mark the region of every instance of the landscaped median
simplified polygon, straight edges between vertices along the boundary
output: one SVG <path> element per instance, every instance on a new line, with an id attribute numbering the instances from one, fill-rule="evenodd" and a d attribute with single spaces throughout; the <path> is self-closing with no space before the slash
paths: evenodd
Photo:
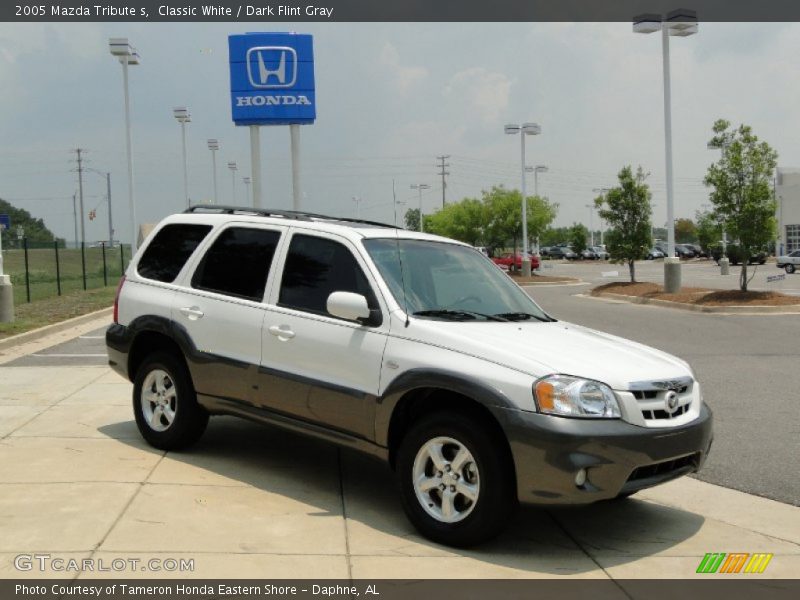
<path id="1" fill-rule="evenodd" d="M 513 281 L 519 285 L 523 286 L 541 284 L 565 284 L 580 283 L 579 279 L 573 277 L 557 276 L 552 276 L 532 274 L 530 277 L 525 277 L 518 273 L 514 272 L 509 274 Z"/>
<path id="2" fill-rule="evenodd" d="M 775 292 L 724 290 L 691 287 L 682 289 L 680 293 L 672 294 L 665 293 L 661 285 L 648 282 L 614 282 L 596 287 L 591 291 L 592 296 L 610 298 L 643 304 L 652 304 L 702 312 L 800 312 L 800 298 Z"/>

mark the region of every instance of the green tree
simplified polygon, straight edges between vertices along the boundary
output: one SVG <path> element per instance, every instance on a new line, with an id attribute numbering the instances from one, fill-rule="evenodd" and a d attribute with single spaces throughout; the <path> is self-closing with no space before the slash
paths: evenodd
<path id="1" fill-rule="evenodd" d="M 692 243 L 697 239 L 697 235 L 695 223 L 691 219 L 685 218 L 678 218 L 675 222 L 675 237 L 676 243 Z"/>
<path id="2" fill-rule="evenodd" d="M 571 227 L 558 227 L 556 228 L 548 228 L 541 234 L 540 242 L 542 246 L 553 246 L 569 240 Z"/>
<path id="3" fill-rule="evenodd" d="M 718 246 L 722 237 L 722 227 L 718 221 L 710 211 L 698 211 L 696 214 L 697 230 L 696 228 L 698 242 L 704 250 L 710 253 L 713 247 Z"/>
<path id="4" fill-rule="evenodd" d="M 485 240 L 489 246 L 501 246 L 511 241 L 516 249 L 522 237 L 521 200 L 521 193 L 517 190 L 509 190 L 501 186 L 494 186 L 490 191 L 484 191 L 482 201 Z M 527 223 L 529 242 L 543 235 L 557 215 L 558 205 L 540 197 L 530 196 L 527 199 Z"/>
<path id="5" fill-rule="evenodd" d="M 619 185 L 612 189 L 604 196 L 598 197 L 595 202 L 601 216 L 611 228 L 604 235 L 611 262 L 628 264 L 631 282 L 635 282 L 635 261 L 644 258 L 651 244 L 651 194 L 648 185 L 644 182 L 646 175 L 640 166 L 634 176 L 631 166 L 626 166 L 618 173 Z"/>
<path id="6" fill-rule="evenodd" d="M 462 241 L 476 247 L 483 238 L 483 230 L 484 208 L 480 200 L 472 198 L 467 198 L 459 202 L 449 204 L 436 213 L 425 219 L 426 231 Z"/>
<path id="7" fill-rule="evenodd" d="M 15 231 L 17 227 L 23 227 L 28 243 L 35 244 L 52 243 L 55 239 L 53 234 L 45 225 L 41 218 L 34 218 L 28 211 L 16 208 L 7 201 L 0 199 L 0 214 L 5 214 L 9 215 L 12 226 L 10 231 L 4 232 L 3 237 L 3 243 L 4 247 L 9 247 L 16 243 L 16 236 Z M 61 240 L 59 242 L 61 246 Z"/>
<path id="8" fill-rule="evenodd" d="M 569 240 L 573 250 L 580 257 L 582 252 L 587 248 L 588 244 L 589 230 L 585 225 L 578 223 L 574 223 L 570 230 Z"/>
<path id="9" fill-rule="evenodd" d="M 405 229 L 413 231 L 418 231 L 420 222 L 420 213 L 419 209 L 415 208 L 416 209 L 408 209 L 405 214 L 404 218 L 405 224 Z"/>
<path id="10" fill-rule="evenodd" d="M 742 260 L 739 281 L 740 290 L 746 291 L 749 281 L 747 275 L 749 256 L 756 253 L 774 238 L 776 229 L 775 214 L 776 207 L 772 187 L 772 174 L 777 165 L 778 153 L 752 133 L 751 127 L 743 124 L 733 129 L 728 121 L 721 119 L 715 122 L 713 128 L 714 135 L 709 144 L 723 149 L 721 159 L 709 167 L 704 182 L 707 187 L 713 188 L 710 194 L 714 216 L 722 224 L 729 236 L 738 242 Z"/>

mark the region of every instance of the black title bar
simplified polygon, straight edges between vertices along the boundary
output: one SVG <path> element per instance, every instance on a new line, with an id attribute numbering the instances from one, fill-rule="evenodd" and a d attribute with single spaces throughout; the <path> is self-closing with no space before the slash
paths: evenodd
<path id="1" fill-rule="evenodd" d="M 267 0 L 83 0 L 4 0 L 0 5 L 0 20 L 10 22 L 120 22 L 271 22 L 556 22 L 630 22 L 636 16 L 644 13 L 664 15 L 676 9 L 687 8 L 696 11 L 699 22 L 729 22 L 736 21 L 761 22 L 800 21 L 800 3 L 796 0 L 476 0 L 280 0 L 274 2 Z"/>

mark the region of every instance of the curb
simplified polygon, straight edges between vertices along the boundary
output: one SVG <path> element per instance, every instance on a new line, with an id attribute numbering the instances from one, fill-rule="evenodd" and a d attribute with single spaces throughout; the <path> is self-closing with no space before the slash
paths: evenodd
<path id="1" fill-rule="evenodd" d="M 103 316 L 111 316 L 113 313 L 113 306 L 76 317 L 19 334 L 5 338 L 0 339 L 0 351 L 22 344 L 34 341 L 52 334 L 60 332 L 86 323 Z"/>
<path id="2" fill-rule="evenodd" d="M 664 300 L 610 293 L 601 293 L 599 294 L 594 294 L 594 297 L 604 297 L 636 304 L 651 304 L 664 307 L 703 313 L 749 313 L 768 314 L 772 313 L 793 314 L 800 314 L 800 304 L 779 306 L 710 306 L 692 305 Z"/>

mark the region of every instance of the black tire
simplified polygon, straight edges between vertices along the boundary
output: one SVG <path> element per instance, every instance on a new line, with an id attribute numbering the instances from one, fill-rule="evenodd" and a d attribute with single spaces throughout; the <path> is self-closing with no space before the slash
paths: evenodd
<path id="1" fill-rule="evenodd" d="M 510 457 L 502 449 L 505 442 L 488 432 L 478 419 L 454 412 L 439 412 L 424 417 L 414 424 L 403 439 L 397 451 L 396 474 L 403 507 L 410 521 L 424 536 L 435 542 L 458 547 L 467 547 L 487 541 L 502 532 L 516 507 L 515 481 Z M 478 496 L 471 508 L 465 509 L 466 516 L 458 522 L 449 523 L 436 519 L 421 503 L 414 485 L 414 469 L 417 456 L 428 442 L 440 437 L 456 439 L 470 452 L 477 468 Z M 429 506 L 433 507 L 439 490 L 432 490 Z M 461 471 L 465 481 L 468 468 L 464 466 Z"/>
<path id="2" fill-rule="evenodd" d="M 197 403 L 196 394 L 184 362 L 170 353 L 157 352 L 150 355 L 143 361 L 136 374 L 133 391 L 133 409 L 137 426 L 144 439 L 151 445 L 162 450 L 176 450 L 188 447 L 197 441 L 205 431 L 208 422 L 209 414 Z M 146 415 L 145 401 L 143 401 L 143 389 L 148 378 L 157 379 L 161 373 L 165 373 L 169 383 L 163 388 L 168 391 L 162 400 L 170 404 L 173 417 L 169 424 L 163 409 L 154 427 Z M 154 403 L 150 402 L 151 417 L 155 413 L 153 409 Z M 174 392 L 174 398 L 169 398 L 170 390 Z M 158 431 L 155 426 L 165 428 Z M 151 387 L 151 394 L 156 390 Z"/>
<path id="3" fill-rule="evenodd" d="M 795 265 L 793 264 L 788 264 L 784 267 L 787 274 L 791 274 L 795 272 Z"/>

